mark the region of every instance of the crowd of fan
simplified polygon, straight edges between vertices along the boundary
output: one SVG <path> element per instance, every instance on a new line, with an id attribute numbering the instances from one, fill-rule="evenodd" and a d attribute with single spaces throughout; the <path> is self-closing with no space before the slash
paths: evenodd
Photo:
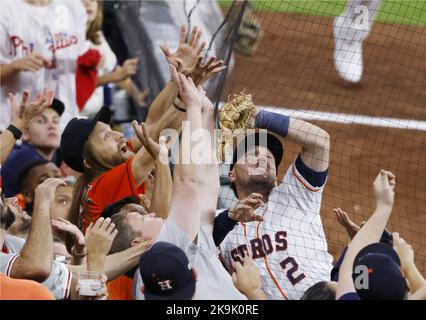
<path id="1" fill-rule="evenodd" d="M 214 107 L 202 87 L 205 82 L 225 69 L 224 62 L 214 57 L 203 58 L 205 44 L 200 29 L 181 27 L 179 46 L 175 51 L 161 47 L 170 66 L 170 80 L 150 106 L 144 123 L 132 122 L 134 137 L 125 141 L 122 133 L 111 128 L 111 109 L 103 106 L 104 96 L 103 84 L 113 83 L 125 89 L 138 105 L 143 105 L 147 91 L 141 91 L 130 78 L 137 72 L 137 59 L 128 59 L 121 67 L 101 32 L 102 3 L 93 0 L 73 1 L 28 0 L 5 2 L 1 12 L 1 162 L 0 299 L 302 299 L 309 300 L 426 299 L 426 281 L 415 266 L 413 249 L 396 233 L 390 234 L 385 228 L 392 211 L 396 180 L 391 172 L 380 170 L 373 185 L 377 208 L 360 228 L 353 223 L 346 212 L 336 208 L 336 220 L 347 229 L 351 240 L 334 266 L 328 252 L 320 215 L 322 191 L 328 176 L 330 137 L 322 128 L 304 121 L 257 109 L 250 122 L 250 128 L 267 129 L 267 143 L 262 145 L 259 131 L 242 139 L 240 143 L 248 146 L 243 153 L 233 152 L 229 178 L 234 201 L 228 208 L 217 207 L 221 196 L 216 146 L 209 137 L 214 137 L 215 121 Z M 302 151 L 279 183 L 277 178 L 278 166 L 283 158 L 284 149 L 278 136 L 299 143 Z M 56 32 L 42 27 L 60 4 L 67 10 L 67 32 Z M 101 286 L 94 296 L 84 296 L 80 280 L 86 271 L 99 273 Z M 185 161 L 185 139 L 189 140 L 189 155 L 198 154 L 201 159 Z M 51 20 L 51 29 L 60 30 L 57 22 Z M 164 135 L 166 129 L 174 131 L 176 135 Z"/>

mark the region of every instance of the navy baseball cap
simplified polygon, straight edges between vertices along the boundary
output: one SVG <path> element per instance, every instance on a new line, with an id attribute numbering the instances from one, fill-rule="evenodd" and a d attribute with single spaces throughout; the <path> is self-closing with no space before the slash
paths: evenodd
<path id="1" fill-rule="evenodd" d="M 257 132 L 256 133 L 248 135 L 238 144 L 236 149 L 234 149 L 232 162 L 230 166 L 230 170 L 232 170 L 234 166 L 241 157 L 248 151 L 253 147 L 257 146 L 262 145 L 261 133 Z M 281 142 L 277 137 L 270 133 L 266 133 L 266 148 L 271 152 L 274 157 L 277 171 L 278 173 L 278 168 L 283 158 L 284 151 L 283 146 Z"/>
<path id="2" fill-rule="evenodd" d="M 157 242 L 140 258 L 139 269 L 144 285 L 144 295 L 146 300 L 191 300 L 195 294 L 196 283 L 187 257 L 184 251 L 178 247 L 170 243 L 164 242 Z"/>
<path id="3" fill-rule="evenodd" d="M 1 174 L 3 186 L 2 191 L 6 197 L 13 197 L 18 194 L 22 192 L 22 189 L 20 183 L 25 173 L 26 173 L 32 168 L 40 164 L 48 163 L 49 161 L 45 160 L 36 150 L 33 146 L 27 143 L 24 143 L 20 146 L 15 146 L 11 153 L 4 164 L 1 169 Z"/>
<path id="4" fill-rule="evenodd" d="M 78 172 L 83 172 L 84 168 L 83 163 L 83 153 L 84 145 L 91 133 L 94 129 L 98 121 L 109 124 L 111 119 L 111 111 L 109 107 L 103 106 L 93 118 L 74 118 L 69 121 L 64 130 L 61 137 L 60 152 L 61 155 L 66 164 L 74 170 Z"/>
<path id="5" fill-rule="evenodd" d="M 367 285 L 368 289 L 356 288 L 356 290 L 361 300 L 402 300 L 408 290 L 407 283 L 400 267 L 401 263 L 397 253 L 390 245 L 382 243 L 375 243 L 367 246 L 358 253 L 354 261 L 353 269 L 354 271 L 352 275 L 355 283 L 355 279 L 360 276 L 361 272 L 355 273 L 358 266 L 363 266 L 368 268 L 368 281 Z"/>

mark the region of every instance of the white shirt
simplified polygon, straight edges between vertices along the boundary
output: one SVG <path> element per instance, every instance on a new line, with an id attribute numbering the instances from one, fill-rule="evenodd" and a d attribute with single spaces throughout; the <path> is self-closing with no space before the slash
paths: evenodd
<path id="1" fill-rule="evenodd" d="M 273 299 L 300 299 L 304 292 L 315 283 L 322 281 L 329 281 L 332 267 L 332 257 L 329 253 L 320 215 L 320 211 L 323 187 L 317 188 L 313 187 L 302 177 L 293 163 L 287 171 L 281 184 L 273 189 L 269 196 L 263 222 L 257 222 L 238 224 L 227 236 L 222 243 L 221 247 L 227 267 L 231 268 L 231 260 L 238 261 L 245 255 L 249 254 L 260 271 L 264 291 Z M 263 215 L 264 209 L 260 208 L 255 212 Z"/>
<path id="2" fill-rule="evenodd" d="M 8 97 L 9 92 L 19 94 L 18 101 L 20 101 L 20 95 L 24 89 L 29 91 L 32 98 L 45 87 L 54 90 L 55 96 L 65 104 L 65 111 L 61 118 L 61 127 L 65 126 L 71 118 L 79 115 L 76 100 L 75 80 L 77 58 L 83 52 L 86 30 L 87 14 L 81 1 L 67 0 L 52 0 L 47 6 L 37 6 L 31 5 L 21 0 L 1 1 L 0 20 L 0 64 L 8 64 L 15 60 L 22 58 L 31 52 L 40 54 L 51 62 L 54 50 L 56 59 L 56 68 L 49 69 L 43 68 L 34 73 L 28 71 L 20 72 L 1 84 L 0 102 L 1 106 L 0 129 L 4 130 L 10 122 L 10 107 Z"/>
<path id="3" fill-rule="evenodd" d="M 195 269 L 197 273 L 196 291 L 195 296 L 197 300 L 246 300 L 246 297 L 237 290 L 233 284 L 231 276 L 222 265 L 217 255 L 217 250 L 211 232 L 208 228 L 201 226 L 198 235 L 196 244 L 191 240 L 189 236 L 176 225 L 172 218 L 168 218 L 165 224 L 162 228 L 156 242 L 162 241 L 171 243 L 182 249 L 187 255 L 191 268 Z M 142 283 L 140 272 L 137 269 L 134 279 L 134 296 L 136 300 L 143 300 L 144 298 L 140 290 Z"/>
<path id="4" fill-rule="evenodd" d="M 50 276 L 45 281 L 41 283 L 43 285 L 53 294 L 56 299 L 65 299 L 69 297 L 72 277 L 72 273 L 68 269 L 65 264 L 53 260 Z M 16 260 L 20 255 L 25 243 L 23 239 L 15 236 L 7 235 L 4 242 L 4 245 L 7 249 L 9 253 L 7 254 L 0 252 L 0 273 L 10 276 L 13 266 Z"/>

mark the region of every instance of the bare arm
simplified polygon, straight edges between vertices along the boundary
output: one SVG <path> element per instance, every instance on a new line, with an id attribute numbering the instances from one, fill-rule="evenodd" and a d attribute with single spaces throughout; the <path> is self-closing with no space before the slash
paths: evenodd
<path id="1" fill-rule="evenodd" d="M 50 275 L 53 258 L 53 238 L 50 219 L 50 205 L 54 196 L 56 188 L 60 185 L 66 185 L 63 180 L 55 178 L 49 178 L 35 189 L 35 201 L 30 232 L 20 255 L 16 260 L 11 271 L 11 277 L 34 280 L 40 282 L 44 281 Z"/>
<path id="2" fill-rule="evenodd" d="M 194 132 L 202 128 L 202 121 L 201 108 L 202 106 L 201 97 L 197 89 L 190 78 L 189 81 L 183 74 L 179 74 L 180 84 L 180 95 L 186 107 L 186 117 L 187 123 L 191 128 L 183 128 L 181 147 L 181 161 L 188 164 L 176 164 L 174 171 L 174 181 L 172 201 L 169 217 L 194 241 L 199 231 L 200 219 L 200 202 L 204 200 L 200 198 L 199 191 L 204 182 L 205 165 L 195 161 L 190 156 L 194 148 L 200 144 L 200 139 L 195 143 L 187 144 L 194 139 Z"/>
<path id="3" fill-rule="evenodd" d="M 391 214 L 393 203 L 395 182 L 395 178 L 393 174 L 382 169 L 374 181 L 374 186 L 376 197 L 376 210 L 365 224 L 358 232 L 350 243 L 344 259 L 339 271 L 339 279 L 336 294 L 336 299 L 338 299 L 342 296 L 347 293 L 356 291 L 352 280 L 353 265 L 355 258 L 359 251 L 366 246 L 373 243 L 379 242 L 384 229 Z"/>
<path id="4" fill-rule="evenodd" d="M 150 212 L 155 212 L 158 216 L 166 219 L 169 213 L 170 208 L 173 189 L 173 183 L 171 174 L 170 169 L 167 163 L 163 164 L 160 158 L 155 161 L 155 181 L 151 201 Z"/>
<path id="5" fill-rule="evenodd" d="M 143 243 L 125 250 L 121 252 L 109 255 L 105 258 L 104 268 L 104 272 L 107 277 L 109 281 L 113 280 L 124 274 L 133 268 L 138 264 L 139 260 L 143 253 L 147 251 L 151 244 L 150 242 L 143 242 Z M 85 265 L 75 266 L 67 265 L 68 269 L 73 273 L 73 278 L 77 275 L 80 270 L 86 270 L 87 266 Z"/>
<path id="6" fill-rule="evenodd" d="M 15 60 L 8 64 L 4 64 L 0 65 L 0 81 L 3 82 L 7 81 L 10 78 L 22 71 L 26 71 L 35 72 L 42 68 L 49 63 L 44 57 L 35 53 L 31 53 L 26 56 L 22 58 Z"/>
<path id="7" fill-rule="evenodd" d="M 421 274 L 417 268 L 414 262 L 414 251 L 410 245 L 406 243 L 404 239 L 400 238 L 399 233 L 392 233 L 393 243 L 393 248 L 397 253 L 401 262 L 401 268 L 409 282 L 411 288 L 411 292 L 415 293 L 422 288 L 426 286 L 426 281 Z"/>
<path id="8" fill-rule="evenodd" d="M 290 119 L 290 122 L 287 137 L 297 143 L 301 144 L 302 148 L 301 154 L 301 158 L 304 164 L 313 170 L 319 172 L 325 171 L 328 167 L 329 161 L 330 138 L 327 132 L 317 126 L 301 120 L 295 119 Z"/>

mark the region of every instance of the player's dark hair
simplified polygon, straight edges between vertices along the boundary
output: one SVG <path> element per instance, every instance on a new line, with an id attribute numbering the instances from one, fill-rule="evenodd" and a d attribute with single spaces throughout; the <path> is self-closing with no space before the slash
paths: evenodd
<path id="1" fill-rule="evenodd" d="M 335 289 L 331 287 L 327 281 L 323 281 L 315 284 L 308 289 L 303 295 L 300 300 L 335 300 L 336 294 Z"/>
<path id="2" fill-rule="evenodd" d="M 124 198 L 109 205 L 104 209 L 101 216 L 104 218 L 112 217 L 114 214 L 119 213 L 124 206 L 128 204 L 140 204 L 140 200 L 135 197 L 131 196 Z"/>

